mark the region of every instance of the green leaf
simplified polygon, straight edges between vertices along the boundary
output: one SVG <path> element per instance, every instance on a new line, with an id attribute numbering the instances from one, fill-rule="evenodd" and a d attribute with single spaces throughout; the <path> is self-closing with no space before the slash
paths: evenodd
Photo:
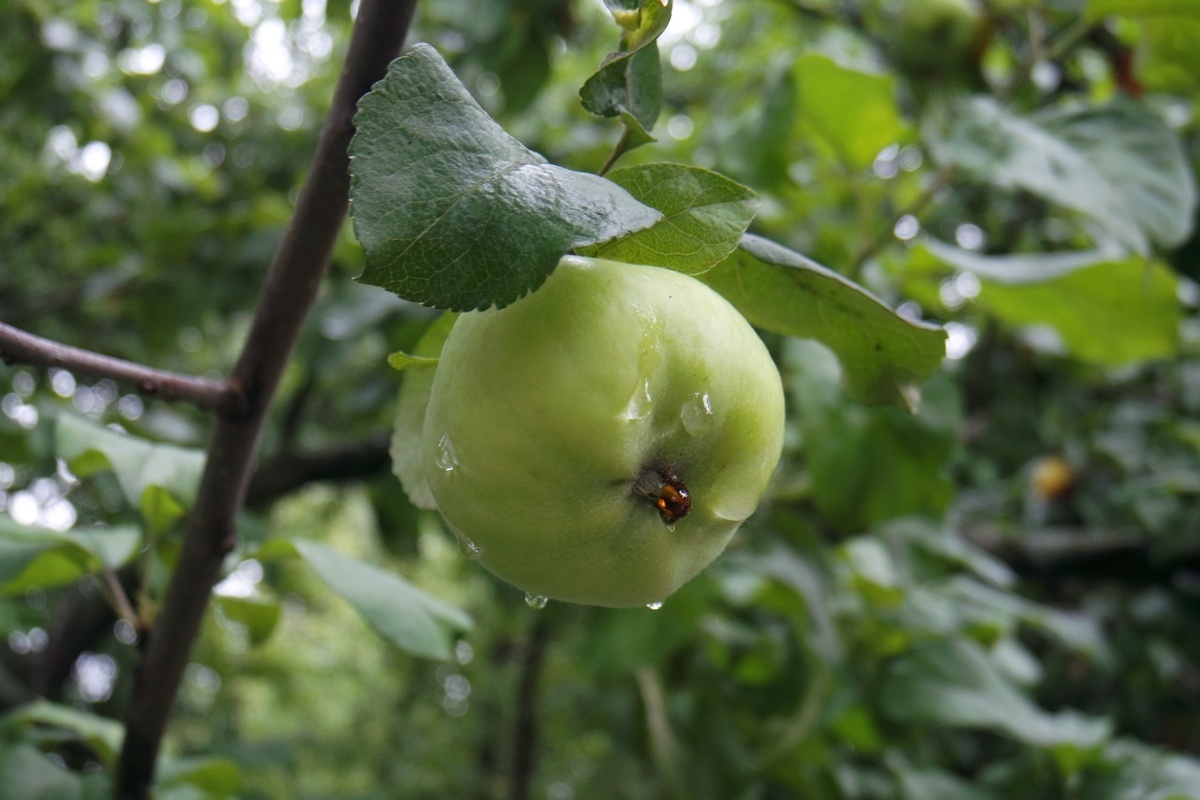
<path id="1" fill-rule="evenodd" d="M 942 275 L 946 265 L 980 277 L 981 289 L 973 303 L 997 319 L 1011 326 L 1046 326 L 1056 331 L 1066 349 L 1078 358 L 1104 365 L 1119 365 L 1172 356 L 1177 351 L 1181 313 L 1175 274 L 1166 265 L 1137 258 L 1114 260 L 1103 251 L 986 257 L 929 239 L 909 253 L 909 279 L 922 274 Z"/>
<path id="2" fill-rule="evenodd" d="M 580 97 L 584 108 L 591 113 L 603 117 L 624 117 L 643 142 L 652 140 L 649 134 L 660 113 L 662 98 L 661 64 L 656 41 L 668 25 L 671 15 L 671 1 L 664 3 L 659 0 L 643 0 L 635 9 L 628 3 L 608 3 L 610 10 L 623 29 L 620 50 L 606 57 L 595 74 L 589 77 L 580 90 Z"/>
<path id="3" fill-rule="evenodd" d="M 944 373 L 938 373 L 926 384 L 926 400 L 914 415 L 895 408 L 872 408 L 849 402 L 838 385 L 842 382 L 837 362 L 826 348 L 809 341 L 791 341 L 785 351 L 785 376 L 795 403 L 804 454 L 811 480 L 814 503 L 829 523 L 844 532 L 854 532 L 891 519 L 914 514 L 941 515 L 952 497 L 953 487 L 944 469 L 955 447 L 961 415 L 956 390 Z"/>
<path id="4" fill-rule="evenodd" d="M 371 626 L 386 639 L 402 649 L 415 655 L 439 659 L 451 658 L 454 634 L 470 629 L 473 623 L 464 612 L 420 590 L 399 576 L 345 555 L 313 541 L 296 539 L 292 541 L 296 550 L 329 588 L 350 602 Z"/>
<path id="5" fill-rule="evenodd" d="M 769 575 L 793 591 L 804 603 L 807 619 L 806 639 L 813 650 L 823 661 L 836 662 L 842 658 L 844 649 L 834 617 L 834 612 L 831 606 L 831 588 L 815 566 L 786 547 L 778 546 L 762 556 L 756 567 L 763 574 Z"/>
<path id="6" fill-rule="evenodd" d="M 580 92 L 582 105 L 589 112 L 601 117 L 621 117 L 632 141 L 626 143 L 626 150 L 654 141 L 651 131 L 661 111 L 662 97 L 661 62 L 656 42 L 651 42 L 649 46 L 632 51 L 615 54 L 605 61 L 597 72 L 585 83 Z"/>
<path id="7" fill-rule="evenodd" d="M 1023 189 L 1092 218 L 1107 235 L 1136 253 L 1147 253 L 1151 239 L 1169 248 L 1185 240 L 1190 232 L 1196 203 L 1196 190 L 1189 164 L 1176 134 L 1154 117 L 1131 102 L 1115 102 L 1102 108 L 1061 111 L 1035 119 L 1019 118 L 990 97 L 975 97 L 944 106 L 939 114 L 932 114 L 925 135 L 934 157 L 940 164 L 957 166 L 975 178 L 1006 189 Z"/>
<path id="8" fill-rule="evenodd" d="M 3 796 L 8 800 L 81 800 L 83 788 L 80 777 L 64 768 L 44 754 L 31 744 L 20 743 L 10 746 L 0 745 L 0 784 L 3 788 Z"/>
<path id="9" fill-rule="evenodd" d="M 70 469 L 81 478 L 111 468 L 129 503 L 141 509 L 152 534 L 160 532 L 179 518 L 194 501 L 205 459 L 204 451 L 167 444 L 153 443 L 136 437 L 116 432 L 79 417 L 65 413 L 58 416 L 56 424 L 56 452 L 67 462 Z"/>
<path id="10" fill-rule="evenodd" d="M 158 769 L 158 782 L 164 790 L 172 787 L 191 786 L 202 791 L 205 798 L 221 798 L 232 797 L 239 791 L 241 782 L 241 771 L 237 764 L 229 759 L 209 756 L 183 757 L 164 756 L 161 760 Z"/>
<path id="11" fill-rule="evenodd" d="M 697 626 L 713 605 L 712 587 L 706 581 L 698 580 L 687 584 L 669 598 L 662 608 L 650 614 L 645 608 L 629 609 L 589 609 L 588 635 L 582 644 L 579 661 L 581 667 L 597 674 L 625 678 L 641 667 L 663 663 L 696 633 Z"/>
<path id="12" fill-rule="evenodd" d="M 1006 617 L 1042 631 L 1055 638 L 1066 647 L 1094 658 L 1105 658 L 1108 650 L 1097 621 L 1082 614 L 1073 614 L 1042 605 L 1014 594 L 989 587 L 965 576 L 955 576 L 936 588 L 938 593 L 951 600 L 959 614 L 965 617 L 982 618 L 989 615 Z"/>
<path id="13" fill-rule="evenodd" d="M 407 370 L 398 399 L 390 448 L 393 472 L 401 482 L 403 488 L 411 503 L 418 508 L 435 511 L 437 507 L 425 473 L 422 457 L 422 434 L 435 372 L 429 365 Z M 417 344 L 415 356 L 431 359 L 434 364 L 458 315 L 447 312 L 433 322 Z"/>
<path id="14" fill-rule="evenodd" d="M 1105 718 L 1088 717 L 1069 710 L 1053 714 L 1041 709 L 1008 682 L 980 645 L 971 640 L 961 639 L 921 642 L 895 663 L 884 682 L 882 700 L 884 709 L 892 716 L 907 723 L 931 723 L 945 726 L 986 729 L 1001 733 L 1030 746 L 1054 751 L 1062 759 L 1070 759 L 1082 752 L 1094 751 L 1106 744 L 1111 734 L 1111 723 Z"/>
<path id="15" fill-rule="evenodd" d="M 104 566 L 115 570 L 132 560 L 140 547 L 143 537 L 140 529 L 133 525 L 118 525 L 120 526 L 82 528 L 74 529 L 63 534 L 68 541 L 84 549 Z"/>
<path id="16" fill-rule="evenodd" d="M 776 68 L 766 85 L 761 109 L 746 134 L 745 145 L 741 153 L 733 154 L 735 158 L 747 160 L 750 171 L 763 185 L 775 187 L 788 181 L 789 146 L 796 121 L 798 98 L 798 93 L 794 70 L 785 64 L 783 68 Z"/>
<path id="17" fill-rule="evenodd" d="M 991 792 L 966 782 L 950 773 L 934 769 L 917 769 L 898 758 L 889 758 L 888 763 L 896 775 L 901 788 L 902 800 L 999 800 L 998 796 Z"/>
<path id="18" fill-rule="evenodd" d="M 153 537 L 166 530 L 186 513 L 186 508 L 172 496 L 170 492 L 161 486 L 153 485 L 148 485 L 142 493 L 140 505 L 140 510 L 145 520 L 149 535 Z"/>
<path id="19" fill-rule="evenodd" d="M 1087 16 L 1095 20 L 1109 15 L 1183 17 L 1187 16 L 1200 17 L 1200 6 L 1192 0 L 1090 0 L 1087 4 Z"/>
<path id="20" fill-rule="evenodd" d="M 1119 739 L 1108 746 L 1104 754 L 1106 763 L 1116 774 L 1113 784 L 1107 793 L 1093 795 L 1099 800 L 1200 800 L 1200 763 L 1197 759 L 1128 739 Z"/>
<path id="21" fill-rule="evenodd" d="M 1016 583 L 1017 576 L 1009 566 L 980 547 L 967 541 L 951 529 L 939 523 L 916 517 L 897 520 L 889 524 L 880 532 L 882 536 L 892 541 L 914 546 L 951 564 L 969 569 L 982 579 L 996 586 L 1010 587 Z"/>
<path id="22" fill-rule="evenodd" d="M 732 253 L 758 209 L 757 197 L 749 189 L 719 174 L 703 169 L 676 164 L 656 163 L 614 170 L 608 174 L 609 179 L 626 189 L 637 200 L 661 212 L 664 217 L 652 226 L 592 249 L 586 254 L 624 262 L 671 268 L 689 274 L 697 274 L 708 270 Z"/>
<path id="23" fill-rule="evenodd" d="M 1124 209 L 1151 241 L 1169 249 L 1187 240 L 1193 229 L 1197 200 L 1194 172 L 1179 136 L 1158 117 L 1128 98 L 1119 98 L 1103 107 L 1060 110 L 1038 119 L 1040 125 L 1085 156 L 1091 165 L 1118 194 Z"/>
<path id="24" fill-rule="evenodd" d="M 1138 78 L 1149 91 L 1195 96 L 1200 90 L 1200 50 L 1194 46 L 1200 39 L 1200 5 L 1188 2 L 1194 17 L 1161 16 L 1140 20 L 1142 36 L 1138 46 Z"/>
<path id="25" fill-rule="evenodd" d="M 421 356 L 398 351 L 389 355 L 386 362 L 394 369 L 398 371 L 403 371 L 410 367 L 423 367 L 436 366 L 438 358 Z"/>
<path id="26" fill-rule="evenodd" d="M 243 625 L 246 629 L 252 645 L 257 646 L 268 640 L 276 628 L 281 617 L 281 605 L 277 599 L 257 596 L 245 597 L 219 595 L 215 597 L 215 605 L 225 617 L 232 621 Z"/>
<path id="27" fill-rule="evenodd" d="M 918 406 L 920 386 L 944 359 L 945 332 L 940 328 L 903 319 L 863 288 L 806 258 L 771 241 L 747 233 L 732 256 L 698 278 L 721 293 L 756 327 L 787 335 L 818 340 L 831 349 L 840 360 L 847 393 L 858 402 L 896 406 L 913 410 Z"/>
<path id="28" fill-rule="evenodd" d="M 603 178 L 554 166 L 510 137 L 481 109 L 438 54 L 428 45 L 418 44 L 392 63 L 386 76 L 360 101 L 351 153 L 351 191 L 355 233 L 366 251 L 366 267 L 360 280 L 433 307 L 463 310 L 505 306 L 541 285 L 563 255 L 571 249 L 597 244 L 653 224 L 661 215 L 632 199 L 624 190 Z"/>
<path id="29" fill-rule="evenodd" d="M 13 709 L 0 718 L 0 731 L 9 732 L 28 737 L 36 726 L 41 732 L 43 740 L 84 742 L 105 765 L 111 765 L 115 762 L 123 737 L 123 726 L 114 720 L 41 699 L 32 702 Z M 43 730 L 47 727 L 58 734 Z M 8 786 L 4 781 L 0 781 L 0 786 Z"/>
<path id="30" fill-rule="evenodd" d="M 871 74 L 842 67 L 824 55 L 808 54 L 798 59 L 794 67 L 800 127 L 810 138 L 849 167 L 860 168 L 869 166 L 882 149 L 898 141 L 905 129 L 896 106 L 894 77 Z"/>
<path id="31" fill-rule="evenodd" d="M 20 593 L 31 587 L 49 588 L 69 584 L 104 567 L 116 568 L 130 561 L 137 553 L 143 537 L 141 532 L 136 526 L 118 526 L 103 528 L 77 529 L 64 532 L 25 526 L 0 518 L 0 592 L 10 595 Z"/>

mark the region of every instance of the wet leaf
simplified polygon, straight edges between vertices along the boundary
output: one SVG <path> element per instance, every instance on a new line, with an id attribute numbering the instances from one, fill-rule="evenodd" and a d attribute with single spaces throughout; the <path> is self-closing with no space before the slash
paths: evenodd
<path id="1" fill-rule="evenodd" d="M 606 179 L 552 165 L 505 133 L 480 107 L 433 48 L 419 43 L 391 64 L 388 74 L 361 100 L 355 120 L 357 132 L 351 144 L 352 204 L 355 231 L 366 252 L 366 267 L 359 280 L 432 307 L 457 310 L 503 307 L 540 286 L 566 252 L 574 248 L 598 244 L 652 224 L 661 216 Z"/>
<path id="2" fill-rule="evenodd" d="M 834 352 L 841 364 L 847 392 L 857 401 L 913 409 L 918 405 L 920 386 L 944 359 L 944 330 L 902 318 L 861 287 L 810 260 L 769 240 L 749 234 L 743 236 L 737 250 L 727 259 L 698 278 L 720 292 L 755 326 L 782 334 L 818 340 Z"/>
<path id="3" fill-rule="evenodd" d="M 657 163 L 613 170 L 607 177 L 627 190 L 633 197 L 663 214 L 662 219 L 650 227 L 589 250 L 585 254 L 630 263 L 666 267 L 690 274 L 705 272 L 733 252 L 757 210 L 757 198 L 749 189 L 715 172 L 677 164 Z"/>

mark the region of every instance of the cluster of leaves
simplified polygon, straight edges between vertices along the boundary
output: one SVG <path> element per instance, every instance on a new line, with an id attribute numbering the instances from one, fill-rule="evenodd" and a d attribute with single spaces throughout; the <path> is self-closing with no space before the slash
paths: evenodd
<path id="1" fill-rule="evenodd" d="M 415 45 L 360 107 L 354 166 L 354 220 L 284 388 L 233 556 L 189 668 L 160 773 L 161 797 L 418 796 L 944 798 L 1198 798 L 1196 597 L 1197 458 L 1196 175 L 1200 151 L 1195 56 L 1200 20 L 1188 3 L 1137 1 L 724 4 L 609 0 L 609 14 L 563 0 L 455 0 L 423 8 Z M 460 554 L 436 517 L 403 495 L 381 458 L 356 462 L 346 443 L 385 450 L 399 382 L 422 383 L 449 319 L 349 277 L 439 309 L 502 306 L 537 288 L 565 250 L 686 271 L 721 291 L 761 330 L 778 358 L 792 411 L 785 462 L 765 504 L 724 558 L 653 613 L 554 606 L 536 612 Z M 346 4 L 161 3 L 16 3 L 0 27 L 5 139 L 0 144 L 1 318 L 75 344 L 187 372 L 226 369 L 321 115 L 350 15 Z M 177 562 L 180 532 L 203 460 L 203 419 L 182 408 L 121 395 L 112 384 L 0 366 L 5 398 L 0 425 L 0 616 L 9 646 L 0 661 L 0 782 L 14 798 L 104 796 L 137 649 Z M 913 7 L 954 8 L 936 57 L 912 57 Z M 308 73 L 306 82 L 274 80 L 254 55 L 274 37 Z M 106 168 L 81 160 L 88 142 L 109 148 Z M 417 411 L 400 407 L 397 455 Z M 952 358 L 939 369 L 943 333 L 918 317 L 945 324 Z"/>

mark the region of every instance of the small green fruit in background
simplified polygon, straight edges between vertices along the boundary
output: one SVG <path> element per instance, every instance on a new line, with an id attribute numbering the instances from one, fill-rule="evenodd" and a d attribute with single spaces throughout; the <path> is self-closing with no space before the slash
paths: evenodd
<path id="1" fill-rule="evenodd" d="M 422 460 L 437 506 L 469 552 L 496 575 L 535 596 L 580 603 L 620 607 L 660 603 L 718 556 L 742 521 L 754 511 L 781 455 L 784 420 L 783 393 L 776 365 L 753 329 L 724 298 L 697 280 L 671 270 L 567 256 L 539 290 L 503 309 L 462 314 L 448 336 L 436 371 L 422 435 Z"/>
<path id="2" fill-rule="evenodd" d="M 901 0 L 895 7 L 888 39 L 888 52 L 900 69 L 908 73 L 929 75 L 944 70 L 954 71 L 962 69 L 969 63 L 972 49 L 980 32 L 982 16 L 977 0 Z"/>

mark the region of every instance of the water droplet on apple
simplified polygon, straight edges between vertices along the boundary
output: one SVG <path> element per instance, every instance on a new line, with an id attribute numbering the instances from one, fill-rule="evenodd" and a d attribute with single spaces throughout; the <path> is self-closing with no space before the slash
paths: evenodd
<path id="1" fill-rule="evenodd" d="M 463 555 L 470 559 L 474 560 L 480 558 L 483 553 L 483 549 L 467 536 L 459 534 L 457 538 L 459 548 Z"/>
<path id="2" fill-rule="evenodd" d="M 457 467 L 459 462 L 456 451 L 453 444 L 448 435 L 443 435 L 438 442 L 435 462 L 439 468 L 447 472 L 451 472 Z"/>
<path id="3" fill-rule="evenodd" d="M 659 610 L 663 605 L 663 601 L 658 601 L 646 604 L 646 608 L 650 610 Z"/>
<path id="4" fill-rule="evenodd" d="M 544 596 L 533 594 L 535 593 L 526 593 L 525 598 L 526 605 L 531 609 L 540 610 L 545 608 L 548 602 L 548 598 Z"/>
<path id="5" fill-rule="evenodd" d="M 652 402 L 649 378 L 643 378 L 635 389 L 629 401 L 624 415 L 626 420 L 639 420 L 644 418 L 650 413 Z"/>
<path id="6" fill-rule="evenodd" d="M 683 406 L 680 414 L 682 423 L 686 431 L 693 436 L 699 436 L 712 426 L 714 414 L 710 395 L 706 392 L 697 392 L 691 394 Z"/>

